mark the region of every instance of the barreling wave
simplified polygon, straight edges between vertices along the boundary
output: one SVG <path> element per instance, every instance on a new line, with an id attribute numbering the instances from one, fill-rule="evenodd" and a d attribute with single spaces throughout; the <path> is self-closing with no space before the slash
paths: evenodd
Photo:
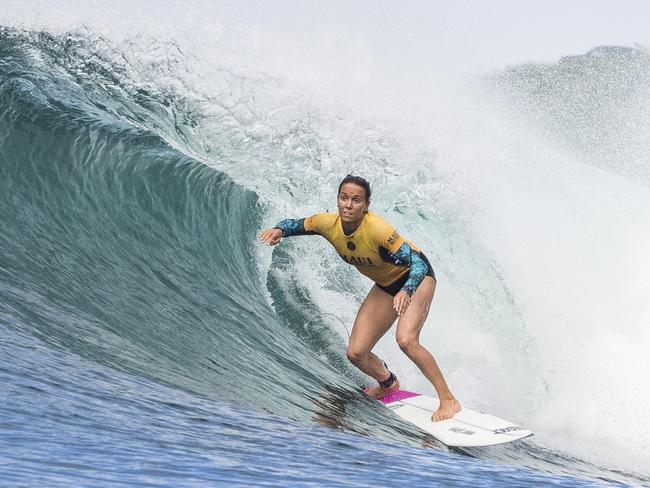
<path id="1" fill-rule="evenodd" d="M 257 196 L 225 175 L 172 146 L 168 140 L 185 138 L 183 129 L 191 126 L 191 117 L 185 112 L 183 127 L 177 119 L 180 109 L 168 96 L 129 87 L 130 79 L 120 78 L 119 70 L 101 71 L 101 57 L 80 57 L 80 49 L 91 50 L 87 39 L 22 33 L 5 29 L 0 33 L 1 93 L 0 212 L 2 216 L 0 238 L 0 311 L 14 317 L 14 325 L 52 344 L 113 367 L 202 394 L 251 405 L 295 418 L 310 418 L 315 407 L 311 399 L 325 384 L 349 390 L 351 385 L 332 365 L 341 367 L 341 347 L 331 347 L 338 336 L 321 334 L 308 338 L 315 348 L 305 347 L 304 336 L 283 325 L 272 308 L 260 272 L 254 244 L 264 210 Z M 273 298 L 287 320 L 310 305 L 295 307 L 277 291 Z"/>
<path id="2" fill-rule="evenodd" d="M 465 194 L 434 169 L 435 154 L 406 147 L 385 131 L 372 127 L 350 130 L 355 121 L 331 120 L 309 107 L 282 103 L 297 95 L 280 81 L 259 75 L 256 80 L 221 68 L 218 77 L 186 76 L 185 56 L 175 45 L 150 43 L 145 68 L 127 45 L 120 48 L 89 32 L 57 35 L 0 28 L 0 319 L 2 323 L 96 362 L 198 394 L 252 406 L 286 417 L 421 444 L 421 435 L 384 414 L 356 389 L 360 379 L 347 365 L 338 314 L 349 323 L 365 290 L 358 277 L 322 253 L 324 242 L 294 240 L 274 250 L 270 265 L 255 244 L 255 232 L 281 214 L 301 216 L 331 200 L 331 189 L 348 169 L 370 175 L 382 202 L 374 204 L 424 248 L 448 287 L 441 313 L 464 347 L 461 355 L 449 347 L 444 362 L 452 377 L 463 377 L 466 391 L 524 415 L 534 410 L 547 391 L 536 342 L 528 330 L 515 296 L 496 261 L 462 215 Z M 477 455 L 567 472 L 580 471 L 580 460 L 554 455 L 544 448 L 525 443 Z M 410 364 L 396 365 L 406 376 L 419 377 Z M 446 337 L 434 335 L 444 349 Z M 600 472 L 586 463 L 586 473 Z"/>

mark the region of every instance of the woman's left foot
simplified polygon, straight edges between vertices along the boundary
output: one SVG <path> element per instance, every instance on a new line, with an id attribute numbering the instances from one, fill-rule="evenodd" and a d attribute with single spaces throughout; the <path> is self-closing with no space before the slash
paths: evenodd
<path id="1" fill-rule="evenodd" d="M 376 399 L 381 399 L 389 394 L 399 390 L 400 384 L 398 379 L 395 379 L 393 383 L 390 386 L 385 388 L 381 386 L 370 387 L 365 390 L 365 393 L 372 397 Z"/>
<path id="2" fill-rule="evenodd" d="M 440 400 L 440 405 L 438 409 L 434 412 L 431 418 L 432 422 L 436 422 L 448 419 L 452 417 L 461 410 L 460 403 L 454 398 L 452 399 Z"/>

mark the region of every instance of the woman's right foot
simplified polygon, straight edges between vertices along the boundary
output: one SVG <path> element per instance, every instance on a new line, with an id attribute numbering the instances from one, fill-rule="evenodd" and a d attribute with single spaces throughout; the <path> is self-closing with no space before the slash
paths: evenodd
<path id="1" fill-rule="evenodd" d="M 434 412 L 431 418 L 432 422 L 436 422 L 454 417 L 453 416 L 461 410 L 461 404 L 454 398 L 448 399 L 440 400 L 440 404 L 438 409 Z"/>

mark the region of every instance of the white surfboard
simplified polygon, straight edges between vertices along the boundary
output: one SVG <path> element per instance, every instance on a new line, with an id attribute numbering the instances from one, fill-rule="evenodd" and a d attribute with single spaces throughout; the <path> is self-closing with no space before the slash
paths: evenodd
<path id="1" fill-rule="evenodd" d="M 413 392 L 399 390 L 379 400 L 400 417 L 427 432 L 448 446 L 455 447 L 474 447 L 489 446 L 506 443 L 532 436 L 533 432 L 523 429 L 508 421 L 464 407 L 450 419 L 436 422 L 431 422 L 431 416 L 439 405 L 438 399 Z"/>

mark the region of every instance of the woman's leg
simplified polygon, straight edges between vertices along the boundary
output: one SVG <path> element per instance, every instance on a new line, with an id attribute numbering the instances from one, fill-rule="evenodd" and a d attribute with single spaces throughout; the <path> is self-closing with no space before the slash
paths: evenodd
<path id="1" fill-rule="evenodd" d="M 400 318 L 397 327 L 396 339 L 400 348 L 418 367 L 424 375 L 433 384 L 441 404 L 432 417 L 432 421 L 444 420 L 451 417 L 460 410 L 460 405 L 450 390 L 435 360 L 429 351 L 419 343 L 419 335 L 427 317 L 436 286 L 436 282 L 432 277 L 426 276 L 412 297 L 411 302 L 406 311 Z"/>
<path id="2" fill-rule="evenodd" d="M 378 341 L 390 328 L 398 316 L 393 308 L 393 297 L 383 291 L 375 285 L 371 289 L 358 311 L 352 331 L 347 352 L 348 359 L 359 369 L 379 382 L 387 380 L 390 376 L 382 361 L 371 351 Z M 379 398 L 384 391 L 381 387 L 368 389 L 368 394 Z M 392 391 L 400 386 L 396 380 L 396 386 L 386 389 Z"/>

